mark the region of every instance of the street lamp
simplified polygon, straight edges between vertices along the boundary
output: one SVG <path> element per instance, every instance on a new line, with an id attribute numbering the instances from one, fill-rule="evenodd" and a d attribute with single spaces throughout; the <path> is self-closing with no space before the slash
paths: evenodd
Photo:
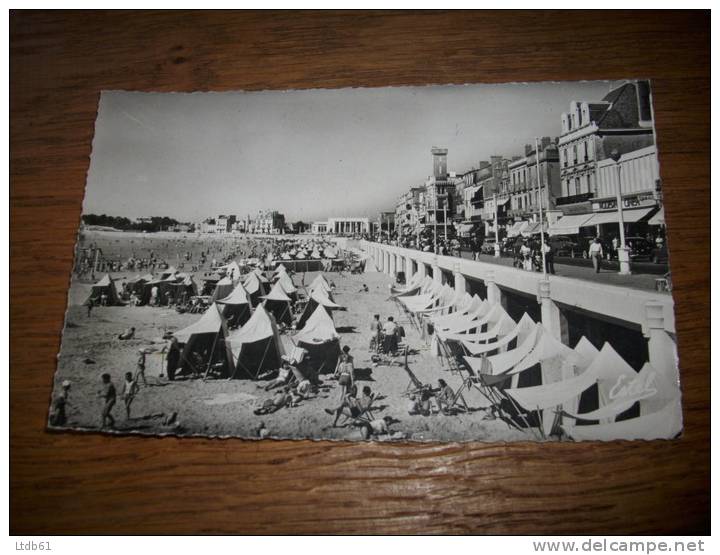
<path id="1" fill-rule="evenodd" d="M 493 194 L 494 212 L 494 216 L 495 238 L 494 253 L 494 257 L 500 257 L 499 231 L 498 228 L 498 215 L 497 194 L 495 193 Z"/>
<path id="2" fill-rule="evenodd" d="M 610 153 L 610 157 L 615 163 L 617 175 L 616 201 L 618 212 L 620 239 L 620 246 L 618 250 L 619 274 L 623 275 L 627 275 L 631 273 L 629 254 L 628 250 L 626 246 L 623 214 L 622 197 L 621 166 L 619 162 L 621 155 L 616 148 Z"/>

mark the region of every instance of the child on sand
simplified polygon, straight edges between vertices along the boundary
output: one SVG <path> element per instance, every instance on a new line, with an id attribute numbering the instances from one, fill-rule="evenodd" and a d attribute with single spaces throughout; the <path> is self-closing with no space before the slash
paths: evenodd
<path id="1" fill-rule="evenodd" d="M 125 406 L 127 419 L 130 419 L 130 411 L 133 400 L 139 389 L 139 387 L 136 379 L 131 372 L 126 372 L 125 377 L 125 381 L 123 385 L 122 396 Z"/>
<path id="2" fill-rule="evenodd" d="M 111 413 L 113 407 L 116 401 L 116 389 L 112 383 L 110 374 L 106 373 L 101 375 L 102 383 L 102 388 L 100 392 L 100 397 L 104 402 L 102 412 L 102 428 L 105 428 L 108 423 L 110 428 L 115 428 L 115 420 Z"/>

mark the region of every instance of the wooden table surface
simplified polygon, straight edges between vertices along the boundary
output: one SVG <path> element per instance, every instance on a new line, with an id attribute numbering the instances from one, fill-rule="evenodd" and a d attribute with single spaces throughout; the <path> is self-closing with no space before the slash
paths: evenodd
<path id="1" fill-rule="evenodd" d="M 696 533 L 709 532 L 710 498 L 709 216 L 710 142 L 710 16 L 704 12 L 394 13 L 111 13 L 15 12 L 11 13 L 10 362 L 11 534 L 123 533 L 363 533 Z M 575 444 L 360 444 L 304 441 L 256 441 L 118 437 L 48 433 L 44 429 L 62 327 L 75 239 L 79 222 L 99 92 L 104 89 L 156 91 L 208 91 L 597 79 L 618 79 L 643 76 L 653 80 L 656 123 L 673 270 L 685 422 L 685 435 L 677 441 Z"/>

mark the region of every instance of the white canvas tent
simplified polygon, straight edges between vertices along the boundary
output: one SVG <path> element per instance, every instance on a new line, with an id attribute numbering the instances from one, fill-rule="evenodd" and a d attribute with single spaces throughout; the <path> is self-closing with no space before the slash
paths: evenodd
<path id="1" fill-rule="evenodd" d="M 278 368 L 281 362 L 280 358 L 285 352 L 274 319 L 262 306 L 258 306 L 254 311 L 252 316 L 243 327 L 230 333 L 226 342 L 230 347 L 234 369 L 230 377 L 237 377 L 243 374 L 255 379 L 263 369 Z"/>
<path id="2" fill-rule="evenodd" d="M 319 372 L 330 372 L 334 371 L 340 351 L 339 336 L 336 330 L 332 319 L 323 306 L 318 305 L 305 323 L 303 329 L 296 334 L 293 339 L 297 344 L 309 353 L 310 364 Z"/>
<path id="3" fill-rule="evenodd" d="M 266 295 L 261 296 L 264 301 L 263 305 L 265 309 L 273 315 L 277 323 L 283 323 L 287 325 L 292 325 L 292 313 L 291 306 L 292 302 L 290 298 L 285 292 L 281 284 L 277 281 L 273 286 L 270 292 Z"/>
<path id="4" fill-rule="evenodd" d="M 332 301 L 327 294 L 327 293 L 320 288 L 318 288 L 310 292 L 309 298 L 297 325 L 297 329 L 302 329 L 312 314 L 319 305 L 331 316 L 331 311 L 336 310 L 342 310 L 345 308 Z"/>
<path id="5" fill-rule="evenodd" d="M 212 298 L 213 302 L 226 297 L 231 294 L 234 288 L 233 281 L 228 277 L 223 277 L 216 285 L 215 289 L 213 293 Z"/>
<path id="6" fill-rule="evenodd" d="M 233 290 L 230 295 L 217 301 L 221 308 L 221 312 L 226 321 L 229 328 L 234 328 L 243 325 L 251 317 L 251 306 L 249 296 L 242 283 L 238 283 Z"/>
<path id="7" fill-rule="evenodd" d="M 218 365 L 222 371 L 227 371 L 233 366 L 229 348 L 224 340 L 227 336 L 227 329 L 217 304 L 213 303 L 199 319 L 189 326 L 173 333 L 173 335 L 183 347 L 179 365 L 182 373 L 207 374 L 212 365 Z"/>

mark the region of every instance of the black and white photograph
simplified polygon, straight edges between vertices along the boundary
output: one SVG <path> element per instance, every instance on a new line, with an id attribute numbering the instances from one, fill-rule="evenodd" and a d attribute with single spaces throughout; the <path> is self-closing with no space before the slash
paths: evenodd
<path id="1" fill-rule="evenodd" d="M 626 80 L 406 87 L 179 93 L 104 91 L 99 95 L 96 125 L 48 421 L 53 431 L 236 438 L 419 442 L 594 441 L 676 439 L 683 430 L 672 287 L 658 150 L 655 137 L 651 81 L 631 77 Z"/>

